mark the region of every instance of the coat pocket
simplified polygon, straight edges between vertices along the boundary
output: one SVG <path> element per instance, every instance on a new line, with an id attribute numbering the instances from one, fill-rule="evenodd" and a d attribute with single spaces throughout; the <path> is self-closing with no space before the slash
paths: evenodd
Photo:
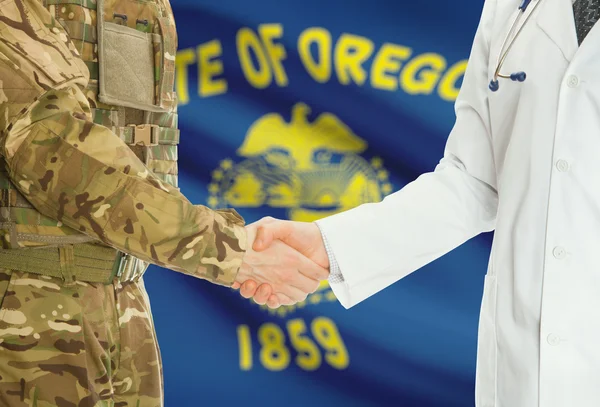
<path id="1" fill-rule="evenodd" d="M 496 305 L 497 287 L 496 276 L 487 274 L 485 278 L 483 296 L 480 315 L 478 334 L 477 360 L 476 373 L 476 389 L 475 393 L 476 403 L 476 407 L 494 407 L 496 403 L 497 356 L 496 327 Z"/>
<path id="2" fill-rule="evenodd" d="M 98 58 L 99 98 L 100 102 L 110 105 L 127 107 L 150 112 L 172 112 L 176 110 L 177 99 L 173 91 L 177 40 L 175 26 L 172 20 L 172 15 L 165 15 L 165 11 L 154 1 L 142 0 L 97 0 L 98 46 Z"/>

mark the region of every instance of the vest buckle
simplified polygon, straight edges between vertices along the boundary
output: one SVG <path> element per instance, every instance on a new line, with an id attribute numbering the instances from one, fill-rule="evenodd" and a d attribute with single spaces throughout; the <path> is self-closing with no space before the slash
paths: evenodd
<path id="1" fill-rule="evenodd" d="M 143 145 L 149 147 L 158 145 L 158 134 L 159 126 L 152 124 L 144 124 L 142 125 L 129 125 L 133 128 L 132 141 L 131 145 Z"/>

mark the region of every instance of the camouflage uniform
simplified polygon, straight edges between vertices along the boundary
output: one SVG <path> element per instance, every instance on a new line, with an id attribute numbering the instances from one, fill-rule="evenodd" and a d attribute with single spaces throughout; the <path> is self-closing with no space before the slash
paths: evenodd
<path id="1" fill-rule="evenodd" d="M 173 80 L 176 39 L 172 13 L 167 0 L 0 0 L 0 145 L 4 171 L 0 175 L 0 385 L 0 406 L 162 406 L 161 363 L 149 306 L 141 275 L 149 262 L 229 287 L 234 282 L 246 245 L 242 219 L 233 211 L 217 211 L 191 204 L 177 189 L 176 147 L 179 137 Z"/>

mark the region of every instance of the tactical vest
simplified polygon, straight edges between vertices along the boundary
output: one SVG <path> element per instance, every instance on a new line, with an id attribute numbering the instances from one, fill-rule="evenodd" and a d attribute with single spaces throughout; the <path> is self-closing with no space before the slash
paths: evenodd
<path id="1" fill-rule="evenodd" d="M 173 89 L 177 41 L 173 15 L 168 0 L 44 0 L 44 5 L 64 28 L 89 69 L 90 81 L 85 92 L 91 106 L 94 123 L 107 127 L 131 147 L 137 156 L 162 180 L 177 188 L 177 147 L 179 140 L 177 125 L 177 99 Z M 124 256 L 105 246 L 98 245 L 94 239 L 41 214 L 16 190 L 5 171 L 0 174 L 0 214 L 1 242 L 3 249 L 38 248 L 32 255 L 38 259 L 32 264 L 24 266 L 23 250 L 0 250 L 0 267 L 11 267 L 29 270 L 47 268 L 46 275 L 61 274 L 60 270 L 52 273 L 52 269 L 65 262 L 63 258 L 83 253 L 109 265 L 116 257 L 121 259 L 117 267 L 142 272 L 148 265 L 129 256 Z M 55 247 L 66 247 L 68 252 L 58 251 Z M 80 266 L 86 261 L 76 259 Z M 95 262 L 98 269 L 104 267 Z"/>

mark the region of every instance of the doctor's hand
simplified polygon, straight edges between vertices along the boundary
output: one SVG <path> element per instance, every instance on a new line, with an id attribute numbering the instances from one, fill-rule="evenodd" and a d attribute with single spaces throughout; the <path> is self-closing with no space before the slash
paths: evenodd
<path id="1" fill-rule="evenodd" d="M 284 243 L 297 251 L 327 271 L 327 275 L 322 280 L 328 278 L 329 261 L 319 228 L 316 224 L 312 223 L 285 221 L 266 217 L 248 227 L 257 228 L 257 234 L 253 246 L 253 250 L 261 252 L 270 250 L 272 246 Z M 255 302 L 262 304 L 267 303 L 269 307 L 276 308 L 281 305 L 289 305 L 287 299 L 271 287 L 268 283 L 255 281 L 251 278 L 240 284 L 234 284 L 233 288 L 241 288 L 241 294 L 246 298 L 254 298 Z"/>
<path id="2" fill-rule="evenodd" d="M 233 288 L 238 289 L 244 283 L 248 282 L 241 294 L 246 298 L 255 297 L 255 301 L 260 304 L 266 303 L 269 298 L 274 297 L 268 302 L 268 306 L 277 307 L 281 305 L 291 305 L 305 300 L 307 295 L 316 291 L 321 280 L 327 279 L 329 273 L 327 269 L 296 250 L 273 237 L 270 241 L 260 238 L 268 244 L 256 245 L 256 239 L 260 221 L 246 227 L 248 243 L 248 248 L 237 276 Z M 263 288 L 258 288 L 258 284 L 264 284 Z M 268 238 L 271 234 L 261 233 Z M 252 288 L 252 296 L 247 294 Z M 253 249 L 257 246 L 261 251 Z"/>

